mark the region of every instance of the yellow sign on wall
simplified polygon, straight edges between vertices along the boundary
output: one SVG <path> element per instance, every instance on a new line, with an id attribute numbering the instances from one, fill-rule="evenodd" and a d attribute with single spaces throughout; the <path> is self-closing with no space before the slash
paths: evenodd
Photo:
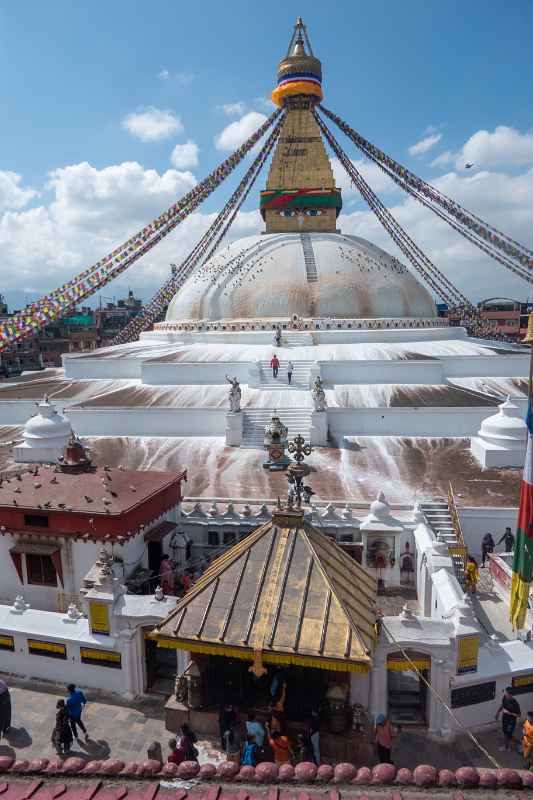
<path id="1" fill-rule="evenodd" d="M 457 674 L 477 671 L 479 643 L 480 639 L 478 634 L 460 637 L 458 643 L 458 651 Z"/>
<path id="2" fill-rule="evenodd" d="M 89 615 L 91 632 L 95 634 L 106 635 L 110 635 L 109 607 L 108 604 L 97 601 L 91 601 L 89 604 Z"/>

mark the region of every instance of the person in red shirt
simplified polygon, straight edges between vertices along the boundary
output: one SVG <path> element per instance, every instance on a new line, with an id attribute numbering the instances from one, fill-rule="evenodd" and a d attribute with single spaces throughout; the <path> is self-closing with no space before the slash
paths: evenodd
<path id="1" fill-rule="evenodd" d="M 176 739 L 171 739 L 168 741 L 168 745 L 170 752 L 167 759 L 168 762 L 178 765 L 184 761 L 186 755 L 184 749 L 180 746 L 177 745 Z"/>
<path id="2" fill-rule="evenodd" d="M 274 354 L 272 358 L 270 363 L 273 371 L 273 377 L 277 379 L 280 364 L 279 360 L 276 354 Z"/>
<path id="3" fill-rule="evenodd" d="M 375 739 L 380 763 L 392 763 L 391 756 L 393 732 L 391 724 L 384 714 L 378 714 L 376 719 L 375 734 Z"/>

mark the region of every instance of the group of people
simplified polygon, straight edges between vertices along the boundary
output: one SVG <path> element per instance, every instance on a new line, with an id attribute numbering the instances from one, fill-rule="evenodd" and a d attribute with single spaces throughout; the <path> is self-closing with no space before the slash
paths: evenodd
<path id="1" fill-rule="evenodd" d="M 484 568 L 486 564 L 488 556 L 495 551 L 496 546 L 503 543 L 504 547 L 504 552 L 509 553 L 514 552 L 515 538 L 510 527 L 506 527 L 505 531 L 501 538 L 496 543 L 492 535 L 489 531 L 484 535 L 481 544 L 482 558 L 480 567 Z M 465 571 L 466 589 L 471 594 L 475 594 L 477 590 L 477 585 L 479 578 L 479 567 L 476 559 L 470 553 L 467 558 L 466 570 Z"/>
<path id="2" fill-rule="evenodd" d="M 179 574 L 175 572 L 172 562 L 168 554 L 162 556 L 160 567 L 160 575 L 161 587 L 165 595 L 170 596 L 181 596 L 187 593 L 191 587 L 193 582 L 193 577 L 187 570 Z"/>
<path id="3" fill-rule="evenodd" d="M 197 740 L 197 736 L 188 724 L 184 723 L 181 727 L 179 741 L 177 738 L 173 738 L 168 741 L 169 753 L 167 761 L 178 765 L 185 761 L 198 761 L 199 752 L 196 746 Z"/>
<path id="4" fill-rule="evenodd" d="M 491 533 L 487 531 L 482 540 L 482 567 L 484 567 L 489 554 L 494 552 L 496 545 L 504 544 L 504 552 L 511 553 L 514 551 L 515 542 L 515 538 L 510 527 L 506 527 L 505 532 L 496 544 Z"/>
<path id="5" fill-rule="evenodd" d="M 287 683 L 283 669 L 277 669 L 271 678 L 269 687 L 270 703 L 268 715 L 263 723 L 251 709 L 244 724 L 236 707 L 230 703 L 221 704 L 219 715 L 220 746 L 229 754 L 240 750 L 241 764 L 254 766 L 262 762 L 274 762 L 280 765 L 286 763 L 299 763 L 303 761 L 311 761 L 320 766 L 320 717 L 318 711 L 312 710 L 303 728 L 292 741 L 289 737 L 286 724 L 285 709 L 287 690 Z"/>
<path id="6" fill-rule="evenodd" d="M 270 363 L 273 373 L 273 377 L 277 378 L 279 373 L 280 361 L 275 353 L 272 358 Z M 294 369 L 293 363 L 289 360 L 287 363 L 287 381 L 290 386 L 292 382 L 292 376 Z"/>
<path id="7" fill-rule="evenodd" d="M 86 698 L 81 689 L 77 688 L 73 683 L 67 686 L 67 695 L 66 699 L 59 699 L 56 704 L 56 716 L 55 725 L 52 732 L 52 741 L 58 753 L 65 755 L 70 752 L 74 738 L 79 742 L 78 728 L 84 733 L 86 741 L 90 738 L 84 723 L 81 718 L 83 710 L 87 702 Z"/>

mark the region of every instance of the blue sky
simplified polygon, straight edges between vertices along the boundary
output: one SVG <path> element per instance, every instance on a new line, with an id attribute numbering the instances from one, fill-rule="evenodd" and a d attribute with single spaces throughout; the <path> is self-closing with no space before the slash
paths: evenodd
<path id="1" fill-rule="evenodd" d="M 325 103 L 371 140 L 430 180 L 438 181 L 473 210 L 532 246 L 533 198 L 526 187 L 533 164 L 531 58 L 532 2 L 526 1 L 499 3 L 406 0 L 402 3 L 380 0 L 368 3 L 218 2 L 71 2 L 26 2 L 0 4 L 0 82 L 2 117 L 0 132 L 0 283 L 12 304 L 21 303 L 21 290 L 30 293 L 48 290 L 104 255 L 124 235 L 134 232 L 217 164 L 228 152 L 214 141 L 228 125 L 241 122 L 243 131 L 269 110 L 265 101 L 274 85 L 276 63 L 284 53 L 296 15 L 304 16 L 316 55 L 323 60 Z M 445 267 L 460 286 L 475 293 L 527 295 L 528 287 L 462 247 L 378 181 L 383 197 L 439 265 Z M 130 285 L 147 298 L 165 276 L 169 262 L 183 257 L 229 193 L 222 186 L 194 222 L 107 292 L 117 294 Z M 365 235 L 393 251 L 355 197 L 346 191 L 344 231 Z M 256 197 L 253 192 L 237 230 L 242 234 L 257 230 Z M 462 154 L 477 161 L 472 173 L 461 170 Z M 189 147 L 170 160 L 174 147 L 189 142 Z M 408 151 L 423 140 L 417 155 Z M 488 134 L 469 142 L 481 130 Z M 479 290 L 479 277 L 489 278 Z M 352 158 L 358 155 L 343 141 Z"/>

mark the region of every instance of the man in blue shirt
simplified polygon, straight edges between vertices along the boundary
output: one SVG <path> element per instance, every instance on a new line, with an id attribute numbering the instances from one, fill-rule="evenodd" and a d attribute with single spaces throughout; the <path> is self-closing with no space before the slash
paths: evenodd
<path id="1" fill-rule="evenodd" d="M 66 705 L 68 709 L 71 728 L 74 737 L 79 740 L 77 733 L 77 725 L 84 732 L 86 741 L 89 737 L 85 726 L 81 719 L 81 713 L 87 701 L 82 691 L 73 684 L 69 684 L 67 687 L 68 695 L 66 701 Z"/>

